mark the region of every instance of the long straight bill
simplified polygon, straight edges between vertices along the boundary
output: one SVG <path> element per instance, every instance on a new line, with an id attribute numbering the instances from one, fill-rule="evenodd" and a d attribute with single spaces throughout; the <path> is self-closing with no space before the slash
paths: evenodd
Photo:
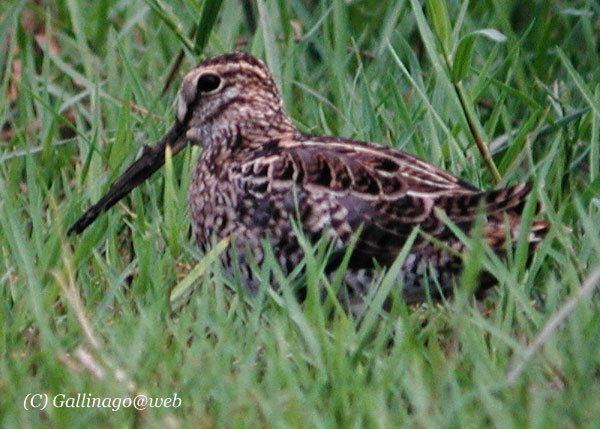
<path id="1" fill-rule="evenodd" d="M 68 231 L 69 235 L 81 233 L 102 213 L 109 209 L 164 165 L 166 147 L 170 146 L 174 155 L 181 151 L 187 144 L 185 136 L 185 126 L 177 119 L 168 131 L 155 146 L 145 146 L 143 155 L 128 168 L 112 185 L 109 190 L 97 203 L 93 205 L 72 225 Z"/>

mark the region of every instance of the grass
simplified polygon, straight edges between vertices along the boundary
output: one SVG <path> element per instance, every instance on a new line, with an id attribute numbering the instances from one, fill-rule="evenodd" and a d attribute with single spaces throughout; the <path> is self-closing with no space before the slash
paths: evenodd
<path id="1" fill-rule="evenodd" d="M 3 426 L 156 426 L 299 427 L 420 426 L 575 427 L 596 425 L 600 418 L 600 313 L 593 289 L 598 281 L 600 245 L 600 168 L 599 3 L 593 1 L 461 2 L 421 1 L 307 1 L 209 2 L 151 0 L 126 2 L 62 0 L 49 3 L 4 0 L 0 2 L 0 296 L 0 421 Z M 333 299 L 317 300 L 327 246 L 307 247 L 306 265 L 307 301 L 299 305 L 290 290 L 291 284 L 270 256 L 262 268 L 265 277 L 274 272 L 282 292 L 263 288 L 258 298 L 228 291 L 241 285 L 223 275 L 211 254 L 201 255 L 190 238 L 185 191 L 200 148 L 188 149 L 79 237 L 66 237 L 67 227 L 139 153 L 141 145 L 157 141 L 173 119 L 173 103 L 182 74 L 204 57 L 232 50 L 239 45 L 268 61 L 279 81 L 288 111 L 303 131 L 376 141 L 415 153 L 485 189 L 525 181 L 535 182 L 534 198 L 542 203 L 552 229 L 527 268 L 522 247 L 500 262 L 477 240 L 470 240 L 470 254 L 456 300 L 407 308 L 388 276 L 381 279 L 367 314 L 357 318 L 342 312 Z M 101 398 L 147 396 L 181 398 L 181 407 L 147 409 L 55 408 L 24 410 L 24 399 L 31 393 L 78 395 L 86 393 Z M 482 303 L 472 299 L 467 282 L 483 266 L 498 278 L 498 285 Z M 389 312 L 380 309 L 388 293 L 393 303 Z M 174 289 L 179 300 L 169 302 Z"/>

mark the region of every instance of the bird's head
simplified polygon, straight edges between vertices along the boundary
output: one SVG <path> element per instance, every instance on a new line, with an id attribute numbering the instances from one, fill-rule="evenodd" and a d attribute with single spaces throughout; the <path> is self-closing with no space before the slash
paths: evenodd
<path id="1" fill-rule="evenodd" d="M 175 122 L 156 146 L 146 146 L 143 155 L 122 174 L 112 185 L 108 192 L 82 215 L 70 229 L 69 233 L 80 233 L 97 218 L 99 214 L 107 210 L 149 177 L 164 164 L 166 148 L 169 147 L 174 155 L 190 143 L 206 147 L 216 142 L 227 146 L 233 142 L 237 144 L 241 141 L 258 146 L 265 142 L 286 134 L 293 133 L 295 129 L 283 108 L 282 100 L 270 72 L 263 62 L 246 53 L 237 52 L 222 55 L 208 59 L 188 73 L 183 80 L 179 95 Z"/>
<path id="2" fill-rule="evenodd" d="M 293 131 L 293 126 L 284 110 L 281 97 L 271 74 L 265 64 L 250 54 L 236 52 L 211 58 L 189 72 L 182 81 L 177 106 L 177 120 L 183 124 L 186 130 L 185 137 L 193 144 L 207 145 L 216 138 L 222 137 L 222 133 L 230 134 L 239 133 L 250 139 L 272 139 L 274 135 Z"/>

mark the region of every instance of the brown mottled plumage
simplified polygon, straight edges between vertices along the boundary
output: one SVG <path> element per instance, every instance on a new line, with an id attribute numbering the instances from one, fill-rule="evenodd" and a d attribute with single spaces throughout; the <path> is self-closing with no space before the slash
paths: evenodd
<path id="1" fill-rule="evenodd" d="M 222 260 L 229 269 L 235 254 L 247 288 L 254 290 L 258 285 L 248 254 L 260 264 L 263 258 L 263 239 L 268 238 L 283 268 L 289 272 L 301 261 L 303 255 L 291 223 L 298 218 L 306 234 L 314 241 L 327 233 L 340 250 L 349 243 L 355 231 L 362 227 L 345 279 L 351 303 L 357 303 L 377 274 L 376 265 L 389 266 L 395 259 L 410 233 L 416 227 L 458 252 L 464 247 L 438 216 L 436 208 L 442 210 L 450 220 L 468 234 L 480 209 L 488 216 L 482 232 L 485 239 L 499 254 L 504 253 L 507 223 L 513 242 L 519 234 L 521 209 L 531 188 L 529 183 L 489 192 L 481 191 L 460 179 L 426 162 L 401 151 L 372 144 L 331 137 L 308 135 L 297 130 L 285 112 L 280 95 L 266 66 L 250 54 L 232 53 L 209 59 L 187 74 L 182 83 L 175 124 L 157 146 L 146 148 L 143 157 L 125 172 L 104 197 L 73 225 L 70 232 L 79 232 L 162 165 L 165 146 L 170 145 L 176 153 L 189 142 L 204 148 L 193 175 L 189 190 L 189 202 L 194 238 L 205 252 L 218 238 L 233 237 L 236 248 L 225 253 Z M 451 292 L 454 279 L 461 268 L 461 259 L 452 252 L 437 246 L 421 235 L 416 240 L 402 268 L 403 297 L 410 302 L 424 300 L 428 284 L 432 297 L 438 296 L 437 283 L 444 293 Z M 532 226 L 529 239 L 532 247 L 543 238 L 550 225 L 544 221 L 536 221 Z"/>

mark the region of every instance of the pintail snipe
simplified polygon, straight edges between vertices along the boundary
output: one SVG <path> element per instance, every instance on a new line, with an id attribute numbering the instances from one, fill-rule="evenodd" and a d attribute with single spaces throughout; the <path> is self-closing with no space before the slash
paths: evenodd
<path id="1" fill-rule="evenodd" d="M 441 210 L 451 222 L 467 233 L 471 231 L 478 213 L 485 212 L 486 220 L 481 231 L 486 242 L 499 254 L 503 255 L 507 239 L 514 242 L 519 235 L 521 212 L 532 185 L 525 183 L 494 191 L 482 191 L 433 165 L 399 150 L 368 143 L 301 133 L 285 112 L 280 95 L 267 67 L 252 55 L 237 52 L 211 58 L 189 72 L 182 82 L 174 124 L 156 146 L 146 147 L 142 156 L 113 184 L 108 193 L 72 226 L 68 233 L 80 233 L 101 213 L 108 209 L 162 166 L 166 146 L 171 146 L 174 155 L 190 143 L 204 147 L 189 186 L 189 207 L 194 237 L 204 252 L 219 238 L 232 237 L 234 245 L 221 255 L 227 269 L 238 263 L 246 288 L 255 290 L 259 283 L 252 269 L 251 257 L 260 265 L 264 255 L 263 239 L 268 238 L 283 269 L 289 272 L 301 262 L 303 255 L 292 224 L 298 219 L 307 237 L 316 241 L 326 233 L 340 250 L 348 244 L 357 230 L 362 229 L 345 276 L 346 292 L 353 303 L 365 294 L 381 267 L 391 266 L 413 228 L 418 227 L 426 234 L 419 234 L 403 264 L 399 281 L 403 286 L 403 296 L 409 303 L 451 292 L 456 275 L 461 271 L 461 258 L 455 254 L 465 249 L 464 245 L 451 231 L 437 209 Z M 530 250 L 543 238 L 550 225 L 544 221 L 535 221 L 529 232 Z M 483 275 L 483 287 L 490 285 Z"/>

